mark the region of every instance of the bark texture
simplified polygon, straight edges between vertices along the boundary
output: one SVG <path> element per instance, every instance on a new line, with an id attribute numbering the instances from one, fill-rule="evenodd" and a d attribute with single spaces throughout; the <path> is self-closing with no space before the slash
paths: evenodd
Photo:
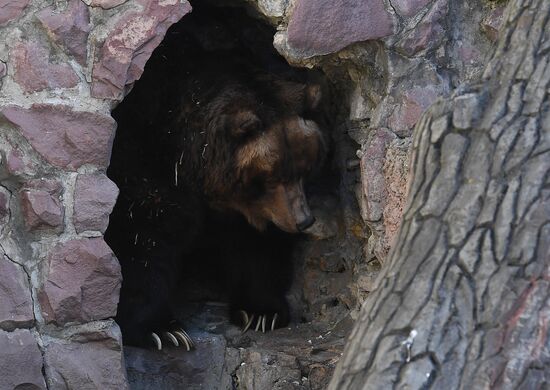
<path id="1" fill-rule="evenodd" d="M 377 289 L 367 299 L 330 385 L 331 389 L 387 389 L 391 388 L 422 389 L 546 388 L 550 386 L 550 114 L 549 104 L 550 70 L 550 2 L 546 0 L 513 0 L 507 7 L 503 29 L 496 49 L 479 86 L 459 90 L 448 100 L 438 102 L 425 114 L 417 125 L 413 150 L 412 179 L 407 208 L 399 235 Z"/>

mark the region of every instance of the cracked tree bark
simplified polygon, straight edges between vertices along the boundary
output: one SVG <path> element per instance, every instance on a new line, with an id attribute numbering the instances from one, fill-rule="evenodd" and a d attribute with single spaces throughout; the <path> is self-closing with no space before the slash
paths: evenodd
<path id="1" fill-rule="evenodd" d="M 417 124 L 413 154 L 413 176 L 407 209 L 399 235 L 377 289 L 367 299 L 330 385 L 331 389 L 384 389 L 395 388 L 474 389 L 497 388 L 545 389 L 550 387 L 550 35 L 550 0 L 512 0 L 508 5 L 501 37 L 480 85 L 458 91 L 452 97 L 433 106 Z"/>

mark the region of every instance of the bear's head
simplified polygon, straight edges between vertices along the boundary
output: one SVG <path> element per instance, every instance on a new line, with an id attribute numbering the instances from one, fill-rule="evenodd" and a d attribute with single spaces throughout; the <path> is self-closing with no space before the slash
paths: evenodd
<path id="1" fill-rule="evenodd" d="M 207 119 L 208 149 L 207 157 L 204 181 L 206 195 L 214 206 L 239 212 L 257 229 L 264 230 L 270 221 L 285 232 L 302 232 L 315 222 L 309 207 L 304 190 L 304 179 L 320 163 L 324 153 L 323 137 L 317 122 L 312 119 L 321 99 L 321 90 L 319 86 L 285 81 L 267 76 L 260 76 L 251 81 L 228 84 L 217 93 L 208 110 L 212 115 Z"/>

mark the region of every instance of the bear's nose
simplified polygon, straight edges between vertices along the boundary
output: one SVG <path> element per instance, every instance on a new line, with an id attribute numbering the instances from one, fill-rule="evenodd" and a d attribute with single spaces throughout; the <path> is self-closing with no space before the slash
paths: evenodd
<path id="1" fill-rule="evenodd" d="M 315 223 L 315 219 L 316 218 L 311 215 L 309 215 L 306 219 L 296 224 L 297 229 L 301 232 L 305 230 Z"/>

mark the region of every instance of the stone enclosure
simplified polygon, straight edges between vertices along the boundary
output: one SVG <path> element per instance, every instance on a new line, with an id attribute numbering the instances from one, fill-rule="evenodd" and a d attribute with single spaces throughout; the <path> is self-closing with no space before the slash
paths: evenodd
<path id="1" fill-rule="evenodd" d="M 118 260 L 103 239 L 119 189 L 106 175 L 117 124 L 110 114 L 140 77 L 151 54 L 161 42 L 169 27 L 193 11 L 190 3 L 177 0 L 0 0 L 0 373 L 0 389 L 128 389 L 127 363 L 133 369 L 133 387 L 144 386 L 146 369 L 201 373 L 191 380 L 183 374 L 173 380 L 187 380 L 191 389 L 207 382 L 211 388 L 324 388 L 337 361 L 350 323 L 375 284 L 376 274 L 390 250 L 407 196 L 409 147 L 415 122 L 430 104 L 465 82 L 476 81 L 498 35 L 503 7 L 501 2 L 433 0 L 273 0 L 223 1 L 224 5 L 240 8 L 258 23 L 274 26 L 273 46 L 293 66 L 315 69 L 323 74 L 335 93 L 333 112 L 334 164 L 341 175 L 340 204 L 342 228 L 331 242 L 322 231 L 317 240 L 303 245 L 302 267 L 297 279 L 307 307 L 304 324 L 263 338 L 257 335 L 233 345 L 234 337 L 201 334 L 195 359 L 173 351 L 151 358 L 136 350 L 124 358 L 119 328 L 114 321 L 121 282 Z M 220 380 L 205 374 L 209 362 L 207 354 L 223 356 L 215 371 Z M 351 242 L 360 244 L 360 254 L 337 250 Z M 165 370 L 161 365 L 171 363 L 178 369 Z"/>

